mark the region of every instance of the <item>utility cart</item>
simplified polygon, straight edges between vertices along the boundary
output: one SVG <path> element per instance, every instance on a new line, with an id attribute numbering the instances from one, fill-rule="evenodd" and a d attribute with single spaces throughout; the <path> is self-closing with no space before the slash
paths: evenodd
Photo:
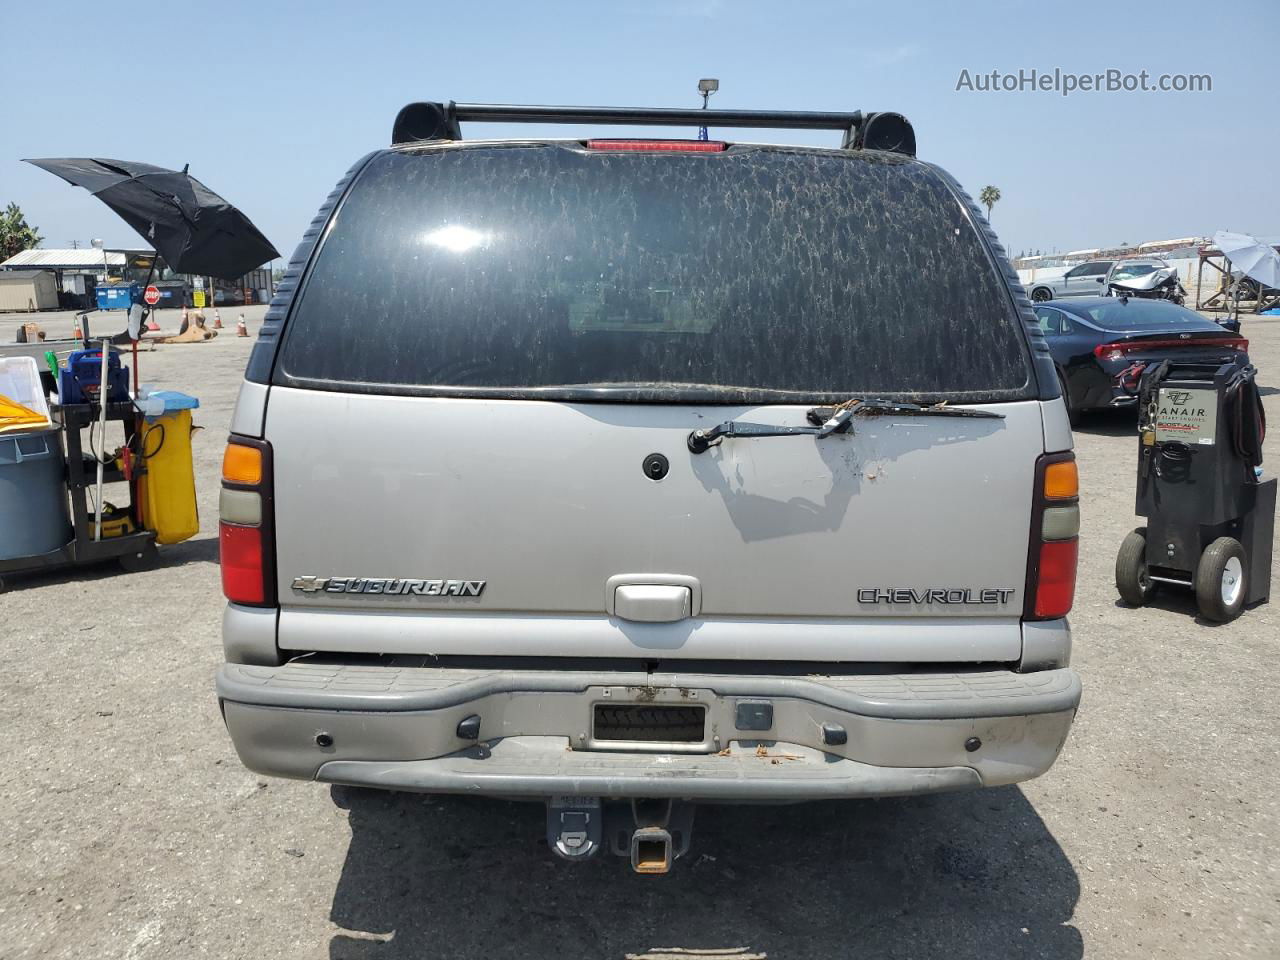
<path id="1" fill-rule="evenodd" d="M 107 404 L 105 422 L 123 426 L 126 469 L 121 468 L 119 460 L 104 468 L 103 483 L 129 482 L 130 503 L 103 519 L 101 539 L 95 539 L 95 508 L 89 501 L 88 491 L 96 485 L 97 456 L 106 455 L 107 443 L 105 436 L 90 441 L 88 453 L 82 440 L 82 431 L 98 427 L 101 411 L 97 404 L 70 404 L 54 407 L 51 411 L 57 430 L 43 434 L 65 450 L 65 488 L 70 507 L 69 520 L 62 520 L 71 537 L 63 545 L 42 553 L 0 559 L 0 592 L 4 589 L 3 575 L 60 567 L 76 566 L 115 560 L 127 571 L 143 570 L 155 562 L 158 555 L 155 532 L 142 527 L 139 510 L 139 482 L 146 469 L 142 446 L 145 432 L 139 428 L 144 419 L 131 400 Z M 22 458 L 22 436 L 12 438 L 16 457 Z M 58 524 L 57 514 L 50 508 L 50 527 Z M 59 486 L 54 494 L 61 499 L 63 490 Z"/>
<path id="2" fill-rule="evenodd" d="M 1254 368 L 1243 359 L 1219 363 L 1162 363 L 1146 372 L 1141 381 L 1136 513 L 1147 518 L 1147 525 L 1128 534 L 1118 551 L 1115 574 L 1117 590 L 1124 601 L 1134 606 L 1146 603 L 1160 586 L 1191 588 L 1202 616 L 1215 623 L 1233 620 L 1245 607 L 1267 601 L 1269 594 L 1277 478 L 1263 478 L 1260 469 L 1265 418 L 1254 379 Z"/>

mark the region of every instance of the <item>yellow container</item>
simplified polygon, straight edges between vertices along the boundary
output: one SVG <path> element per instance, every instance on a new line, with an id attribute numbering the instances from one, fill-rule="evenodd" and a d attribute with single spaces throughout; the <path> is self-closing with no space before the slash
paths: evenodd
<path id="1" fill-rule="evenodd" d="M 157 544 L 172 544 L 181 542 L 195 535 L 199 529 L 191 444 L 192 426 L 190 410 L 184 409 L 145 419 L 142 445 L 146 469 L 139 479 L 139 493 L 142 505 L 142 518 L 144 527 L 155 532 Z"/>
<path id="2" fill-rule="evenodd" d="M 129 534 L 135 532 L 135 525 L 129 511 L 121 509 L 108 502 L 104 504 L 101 531 L 103 540 Z M 93 527 L 93 514 L 91 513 L 90 527 Z"/>

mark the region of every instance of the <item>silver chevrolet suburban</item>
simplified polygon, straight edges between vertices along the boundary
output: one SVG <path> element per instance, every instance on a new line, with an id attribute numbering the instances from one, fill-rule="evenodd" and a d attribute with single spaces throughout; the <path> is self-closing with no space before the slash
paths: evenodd
<path id="1" fill-rule="evenodd" d="M 1013 783 L 1045 773 L 1063 746 L 1082 692 L 1068 661 L 1079 521 L 1072 438 L 1054 369 L 1024 291 L 972 202 L 945 172 L 915 158 L 915 135 L 901 115 L 413 103 L 396 118 L 392 146 L 361 158 L 331 193 L 293 256 L 248 364 L 224 460 L 220 527 L 225 657 L 216 682 L 224 720 L 244 765 L 263 774 L 369 787 L 543 800 L 550 847 L 569 860 L 610 848 L 643 873 L 664 873 L 688 847 L 694 804 L 907 795 Z M 482 122 L 843 129 L 840 149 L 701 139 L 463 139 L 461 125 Z"/>

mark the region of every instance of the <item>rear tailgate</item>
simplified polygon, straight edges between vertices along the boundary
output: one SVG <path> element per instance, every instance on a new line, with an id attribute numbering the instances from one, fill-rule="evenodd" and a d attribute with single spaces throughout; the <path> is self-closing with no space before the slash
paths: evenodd
<path id="1" fill-rule="evenodd" d="M 272 371 L 264 434 L 273 447 L 280 644 L 286 649 L 443 654 L 895 661 L 1011 661 L 1019 658 L 1035 464 L 1046 448 L 1028 330 L 976 211 L 936 169 L 890 153 L 736 146 L 710 153 L 610 150 L 569 143 L 424 146 L 375 155 L 338 206 L 299 285 Z M 986 407 L 1003 418 L 858 417 L 852 436 L 731 439 L 700 455 L 685 446 L 690 431 L 731 420 L 803 426 L 808 408 L 855 396 Z M 666 458 L 670 472 L 654 481 L 642 467 L 652 453 Z"/>
<path id="2" fill-rule="evenodd" d="M 993 405 L 1004 419 L 876 417 L 856 420 L 853 435 L 730 440 L 700 456 L 688 452 L 689 430 L 736 417 L 773 424 L 803 423 L 805 407 L 740 408 L 372 396 L 273 388 L 265 431 L 275 449 L 277 561 L 282 647 L 416 653 L 719 657 L 863 660 L 1012 660 L 1018 657 L 1035 459 L 1043 448 L 1040 407 L 1036 401 Z M 640 624 L 609 618 L 607 584 L 615 578 L 642 583 L 694 582 L 696 616 L 678 623 Z M 653 452 L 669 458 L 670 472 L 655 483 L 641 466 Z M 442 581 L 415 593 L 393 581 Z M 484 583 L 478 595 L 448 583 Z"/>

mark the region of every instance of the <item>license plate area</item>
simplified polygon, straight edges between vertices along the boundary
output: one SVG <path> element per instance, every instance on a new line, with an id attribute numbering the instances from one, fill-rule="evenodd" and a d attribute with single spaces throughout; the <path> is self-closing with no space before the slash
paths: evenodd
<path id="1" fill-rule="evenodd" d="M 586 719 L 588 735 L 578 748 L 591 750 L 675 753 L 706 753 L 719 749 L 715 718 L 711 709 L 716 699 L 710 692 L 685 688 L 635 687 L 617 687 L 593 688 Z"/>
<path id="2" fill-rule="evenodd" d="M 705 739 L 706 709 L 700 705 L 688 705 L 645 703 L 597 703 L 594 708 L 593 733 L 595 741 L 700 744 Z"/>

